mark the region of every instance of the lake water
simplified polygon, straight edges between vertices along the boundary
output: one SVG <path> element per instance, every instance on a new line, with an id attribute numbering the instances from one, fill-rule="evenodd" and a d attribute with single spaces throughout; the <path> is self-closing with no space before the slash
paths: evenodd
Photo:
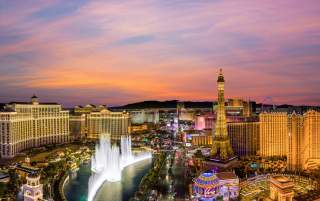
<path id="1" fill-rule="evenodd" d="M 95 197 L 95 201 L 128 201 L 134 194 L 138 189 L 141 180 L 143 176 L 147 173 L 151 166 L 152 159 L 148 159 L 126 167 L 122 172 L 122 180 L 118 182 L 108 182 L 107 180 L 99 190 Z M 88 187 L 88 181 L 91 174 L 90 165 L 81 165 L 79 170 L 76 175 L 70 178 L 69 182 L 66 183 L 64 190 L 65 195 L 68 201 L 87 201 Z"/>

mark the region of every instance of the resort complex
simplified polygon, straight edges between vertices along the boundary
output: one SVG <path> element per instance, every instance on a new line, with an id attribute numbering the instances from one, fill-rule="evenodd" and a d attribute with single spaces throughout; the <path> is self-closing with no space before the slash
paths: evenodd
<path id="1" fill-rule="evenodd" d="M 209 104 L 198 102 L 145 102 L 117 107 L 96 106 L 92 104 L 65 109 L 58 103 L 43 103 L 34 95 L 29 102 L 11 102 L 3 105 L 0 115 L 1 160 L 3 164 L 1 171 L 2 198 L 30 201 L 43 200 L 63 200 L 74 201 L 85 199 L 89 201 L 102 200 L 177 200 L 181 199 L 193 201 L 240 200 L 311 200 L 320 197 L 320 176 L 319 172 L 320 162 L 320 113 L 317 107 L 295 109 L 278 107 L 268 108 L 255 102 L 238 99 L 224 99 L 225 78 L 220 68 L 217 81 L 218 100 Z"/>

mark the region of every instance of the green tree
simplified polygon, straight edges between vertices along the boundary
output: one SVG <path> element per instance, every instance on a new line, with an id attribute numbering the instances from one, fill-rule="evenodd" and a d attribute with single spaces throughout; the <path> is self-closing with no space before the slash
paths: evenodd
<path id="1" fill-rule="evenodd" d="M 14 169 L 10 169 L 8 172 L 9 176 L 10 176 L 10 180 L 7 186 L 7 188 L 10 194 L 11 193 L 16 194 L 19 190 L 19 189 L 22 184 L 21 180 L 20 180 L 19 176 Z"/>

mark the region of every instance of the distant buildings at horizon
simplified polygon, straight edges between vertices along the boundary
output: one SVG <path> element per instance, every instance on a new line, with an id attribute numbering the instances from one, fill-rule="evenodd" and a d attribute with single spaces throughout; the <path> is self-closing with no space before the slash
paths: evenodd
<path id="1" fill-rule="evenodd" d="M 215 128 L 215 104 L 212 104 L 212 108 L 204 107 L 199 107 L 199 104 L 192 105 L 190 102 L 185 104 L 180 103 L 178 108 L 171 108 L 172 102 L 169 108 L 130 108 L 125 111 L 121 108 L 113 108 L 109 109 L 105 106 L 97 106 L 89 104 L 85 106 L 77 106 L 71 110 L 63 110 L 61 105 L 54 103 L 39 103 L 38 98 L 34 96 L 30 102 L 14 102 L 6 104 L 0 112 L 0 150 L 2 158 L 11 158 L 20 152 L 30 148 L 51 144 L 59 144 L 77 140 L 89 139 L 94 140 L 98 138 L 101 133 L 111 133 L 114 139 L 119 139 L 121 135 L 125 135 L 147 129 L 149 124 L 172 126 L 178 122 L 191 122 L 183 130 L 193 129 L 197 131 L 186 135 L 187 141 L 196 146 L 211 145 L 213 142 L 210 130 Z M 320 112 L 314 111 L 307 111 L 308 107 L 284 107 L 268 109 L 264 107 L 265 112 L 257 113 L 262 110 L 259 104 L 238 99 L 228 99 L 226 103 L 227 127 L 233 150 L 241 157 L 258 155 L 263 157 L 284 156 L 288 157 L 288 168 L 292 170 L 312 168 L 320 164 L 320 139 Z M 278 110 L 282 112 L 271 112 Z M 191 108 L 187 106 L 197 106 Z M 297 109 L 297 113 L 293 108 Z"/>

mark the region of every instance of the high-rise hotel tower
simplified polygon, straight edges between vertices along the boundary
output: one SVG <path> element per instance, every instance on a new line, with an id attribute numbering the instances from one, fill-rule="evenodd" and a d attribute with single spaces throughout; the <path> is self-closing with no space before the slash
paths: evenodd
<path id="1" fill-rule="evenodd" d="M 262 113 L 259 115 L 260 119 L 260 156 L 264 157 L 281 156 L 286 156 L 287 158 L 288 169 L 292 171 L 307 169 L 317 169 L 320 165 L 320 112 L 310 110 L 302 115 L 294 112 L 289 115 L 286 113 L 281 112 L 275 113 Z"/>
<path id="2" fill-rule="evenodd" d="M 233 152 L 228 135 L 227 130 L 226 116 L 225 109 L 224 88 L 224 84 L 225 82 L 224 77 L 222 73 L 222 69 L 220 69 L 220 71 L 217 82 L 218 86 L 218 99 L 217 114 L 217 118 L 216 123 L 215 132 L 213 132 L 213 142 L 211 150 L 211 154 L 212 154 L 214 158 L 218 158 L 224 160 L 228 159 L 229 157 L 233 156 Z"/>
<path id="3" fill-rule="evenodd" d="M 303 114 L 304 122 L 304 135 L 302 144 L 303 146 L 301 152 L 302 150 L 303 162 L 303 169 L 316 169 L 320 167 L 320 112 L 314 111 L 312 110 L 307 112 Z"/>
<path id="4" fill-rule="evenodd" d="M 29 148 L 36 147 L 48 144 L 57 144 L 69 142 L 69 111 L 63 111 L 61 105 L 54 103 L 42 103 L 40 104 L 37 97 L 33 96 L 30 102 L 13 102 L 6 105 L 3 111 L 0 112 L 0 154 L 2 158 L 9 158 L 13 157 L 19 152 Z"/>
<path id="5" fill-rule="evenodd" d="M 286 156 L 288 149 L 288 117 L 287 113 L 283 112 L 274 112 L 270 113 L 260 113 L 259 117 L 260 125 L 260 156 L 264 157 L 279 156 Z"/>
<path id="6" fill-rule="evenodd" d="M 83 107 L 81 106 L 76 106 L 73 113 L 70 117 L 70 129 L 72 132 L 72 136 L 76 139 L 86 137 L 92 140 L 100 139 L 99 138 L 101 134 L 110 134 L 112 140 L 120 140 L 122 135 L 129 135 L 130 127 L 130 118 L 129 113 L 124 111 L 120 112 L 111 111 L 105 105 L 96 106 L 89 104 Z"/>

